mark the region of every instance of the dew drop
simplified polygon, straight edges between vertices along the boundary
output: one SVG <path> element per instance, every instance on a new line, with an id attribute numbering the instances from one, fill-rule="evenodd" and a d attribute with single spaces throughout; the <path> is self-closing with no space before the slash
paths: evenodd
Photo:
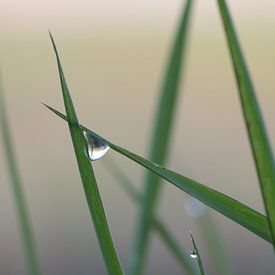
<path id="1" fill-rule="evenodd" d="M 105 156 L 105 155 L 109 150 L 110 148 L 108 144 L 103 140 L 85 131 L 83 131 L 83 133 L 87 143 L 86 152 L 88 158 L 92 161 L 98 160 Z"/>
<path id="2" fill-rule="evenodd" d="M 198 256 L 195 250 L 194 250 L 190 253 L 190 257 L 193 259 L 197 259 Z"/>

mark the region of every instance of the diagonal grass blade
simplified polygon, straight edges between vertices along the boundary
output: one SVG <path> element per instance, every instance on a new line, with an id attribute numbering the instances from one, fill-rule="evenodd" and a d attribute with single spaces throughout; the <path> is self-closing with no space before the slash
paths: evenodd
<path id="1" fill-rule="evenodd" d="M 84 190 L 89 208 L 93 221 L 98 239 L 105 262 L 109 274 L 123 274 L 119 259 L 116 252 L 109 229 L 105 213 L 92 166 L 90 162 L 84 153 L 85 143 L 83 133 L 79 126 L 78 120 L 76 114 L 70 94 L 67 85 L 56 47 L 53 39 L 50 33 L 50 36 L 54 49 L 57 61 L 61 85 L 65 107 L 68 119 L 68 124 L 70 131 L 74 149 Z"/>

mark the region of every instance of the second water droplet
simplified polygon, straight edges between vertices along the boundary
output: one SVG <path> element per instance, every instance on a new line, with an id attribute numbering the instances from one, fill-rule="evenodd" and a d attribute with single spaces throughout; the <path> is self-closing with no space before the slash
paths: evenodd
<path id="1" fill-rule="evenodd" d="M 92 161 L 94 161 L 100 159 L 106 155 L 110 148 L 108 144 L 103 140 L 85 131 L 83 131 L 83 133 L 87 143 L 86 154 L 87 152 L 87 157 Z"/>
<path id="2" fill-rule="evenodd" d="M 197 259 L 198 256 L 195 250 L 194 250 L 190 253 L 190 257 L 193 259 Z"/>

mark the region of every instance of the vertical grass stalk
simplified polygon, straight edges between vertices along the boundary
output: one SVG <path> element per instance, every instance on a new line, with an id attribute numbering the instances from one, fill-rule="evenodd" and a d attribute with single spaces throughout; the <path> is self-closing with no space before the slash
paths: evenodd
<path id="1" fill-rule="evenodd" d="M 172 50 L 168 63 L 167 69 L 165 74 L 155 121 L 155 126 L 151 141 L 151 148 L 149 156 L 151 160 L 160 164 L 164 164 L 167 155 L 176 106 L 181 76 L 182 62 L 184 56 L 186 45 L 192 0 L 187 0 L 186 2 Z M 140 210 L 132 249 L 129 260 L 129 273 L 132 275 L 136 275 L 142 273 L 147 248 L 149 241 L 150 228 L 152 223 L 152 218 L 157 201 L 160 189 L 160 177 L 148 172 L 145 181 L 144 202 Z"/>
<path id="2" fill-rule="evenodd" d="M 242 109 L 253 155 L 256 166 L 259 182 L 271 233 L 274 250 L 275 248 L 275 167 L 274 160 L 271 148 L 269 144 L 268 137 L 265 128 L 264 123 L 250 76 L 243 56 L 228 8 L 224 0 L 217 0 L 225 31 L 228 44 L 234 69 L 235 75 L 237 81 Z"/>
<path id="3" fill-rule="evenodd" d="M 84 153 L 85 147 L 86 146 L 82 130 L 80 129 L 77 117 L 69 91 L 65 78 L 59 57 L 56 46 L 50 33 L 50 36 L 56 57 L 59 73 L 64 103 L 68 120 L 68 124 L 78 165 L 83 186 L 90 212 L 101 249 L 106 266 L 109 274 L 116 275 L 124 274 L 115 248 L 113 242 L 107 221 L 103 205 L 93 170 L 91 163 Z"/>
<path id="4" fill-rule="evenodd" d="M 22 239 L 23 246 L 23 250 L 26 258 L 29 274 L 34 275 L 40 274 L 37 254 L 35 246 L 34 241 L 30 220 L 28 212 L 25 198 L 22 186 L 21 178 L 19 174 L 18 167 L 15 155 L 13 142 L 9 126 L 2 88 L 0 83 L 0 124 L 3 142 L 7 165 L 9 171 L 11 183 L 15 200 L 18 221 Z"/>

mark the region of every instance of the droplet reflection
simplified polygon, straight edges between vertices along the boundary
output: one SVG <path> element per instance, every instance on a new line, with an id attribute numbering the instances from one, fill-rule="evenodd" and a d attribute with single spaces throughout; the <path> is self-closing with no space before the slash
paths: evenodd
<path id="1" fill-rule="evenodd" d="M 87 143 L 86 154 L 87 152 L 87 157 L 92 161 L 98 160 L 105 156 L 107 152 L 108 152 L 110 148 L 108 144 L 103 140 L 85 131 L 83 131 L 83 133 Z"/>
<path id="2" fill-rule="evenodd" d="M 190 257 L 193 259 L 197 259 L 198 256 L 195 250 L 194 250 L 190 253 Z"/>

